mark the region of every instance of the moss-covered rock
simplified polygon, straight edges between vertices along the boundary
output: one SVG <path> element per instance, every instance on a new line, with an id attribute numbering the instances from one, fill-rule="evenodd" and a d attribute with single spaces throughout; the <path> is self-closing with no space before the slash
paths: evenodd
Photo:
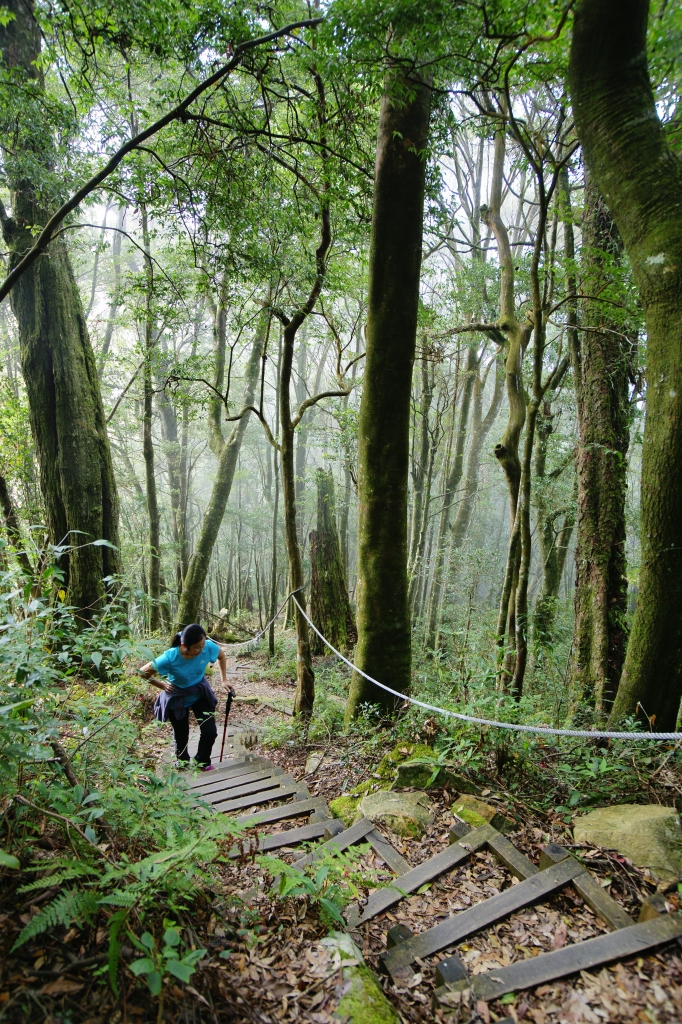
<path id="1" fill-rule="evenodd" d="M 346 933 L 333 932 L 329 937 L 322 940 L 322 944 L 340 953 L 343 984 L 340 988 L 341 996 L 333 1012 L 333 1017 L 349 1024 L 399 1024 L 400 1018 L 384 994 L 378 979 L 364 962 L 361 952 Z M 343 967 L 344 960 L 350 961 L 353 966 Z"/>
<path id="2" fill-rule="evenodd" d="M 350 827 L 357 815 L 357 807 L 363 796 L 359 795 L 345 794 L 329 802 L 330 810 L 334 818 L 341 819 L 346 827 Z"/>
<path id="3" fill-rule="evenodd" d="M 452 807 L 453 813 L 472 827 L 476 828 L 488 823 L 501 832 L 509 832 L 514 830 L 515 826 L 513 822 L 502 814 L 493 806 L 469 794 L 460 793 L 453 802 Z"/>
<path id="4" fill-rule="evenodd" d="M 377 823 L 381 823 L 398 835 L 405 837 L 417 837 L 422 835 L 427 827 L 433 820 L 433 813 L 427 796 L 423 793 L 405 793 L 392 791 L 381 791 L 365 796 L 358 805 L 357 818 L 364 816 Z"/>
<path id="5" fill-rule="evenodd" d="M 433 761 L 438 760 L 434 749 L 424 744 L 414 743 L 398 743 L 394 749 L 383 757 L 376 769 L 375 774 L 383 780 L 394 782 L 396 778 L 398 767 L 405 762 L 420 758 L 429 759 Z"/>

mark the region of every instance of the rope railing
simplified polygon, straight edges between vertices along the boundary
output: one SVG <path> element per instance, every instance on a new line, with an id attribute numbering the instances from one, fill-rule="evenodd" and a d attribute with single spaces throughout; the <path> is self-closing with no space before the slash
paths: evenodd
<path id="1" fill-rule="evenodd" d="M 535 726 L 501 722 L 464 714 L 435 706 L 393 689 L 373 678 L 356 666 L 329 642 L 311 620 L 295 596 L 296 591 L 290 595 L 309 625 L 331 651 L 355 672 L 374 685 L 400 699 L 429 711 L 470 723 L 522 733 L 595 739 L 613 739 L 633 741 L 682 741 L 682 733 L 671 732 L 641 732 L 559 729 L 546 726 Z"/>
<path id="2" fill-rule="evenodd" d="M 301 586 L 287 595 L 271 619 L 262 630 L 253 637 L 245 641 L 239 642 L 225 643 L 218 640 L 214 640 L 219 646 L 232 648 L 239 647 L 247 647 L 252 644 L 258 642 L 265 634 L 276 620 L 287 603 L 292 596 L 294 600 L 298 604 L 294 595 L 302 589 Z"/>

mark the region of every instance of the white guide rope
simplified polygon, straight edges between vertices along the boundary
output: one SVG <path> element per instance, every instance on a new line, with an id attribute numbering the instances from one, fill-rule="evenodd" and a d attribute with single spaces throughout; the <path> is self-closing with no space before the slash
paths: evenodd
<path id="1" fill-rule="evenodd" d="M 329 642 L 316 627 L 298 601 L 294 592 L 291 596 L 307 622 L 324 643 L 344 662 L 354 671 L 370 682 L 396 697 L 436 713 L 471 723 L 518 732 L 546 735 L 600 739 L 625 739 L 631 741 L 646 741 L 650 740 L 669 741 L 682 740 L 682 733 L 631 732 L 615 731 L 586 731 L 505 723 L 471 716 L 436 707 L 393 689 L 371 677 L 358 668 Z"/>
<path id="2" fill-rule="evenodd" d="M 262 630 L 253 637 L 243 642 L 225 643 L 218 641 L 213 641 L 222 647 L 245 647 L 257 642 L 261 639 L 275 621 L 284 607 L 292 596 L 296 601 L 295 595 L 301 588 L 289 593 L 277 610 L 275 614 Z"/>

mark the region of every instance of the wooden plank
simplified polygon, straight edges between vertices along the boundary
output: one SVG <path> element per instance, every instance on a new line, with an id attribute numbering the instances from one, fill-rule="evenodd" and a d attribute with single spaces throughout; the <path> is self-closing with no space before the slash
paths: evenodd
<path id="1" fill-rule="evenodd" d="M 367 834 L 366 838 L 370 843 L 375 852 L 382 858 L 387 865 L 396 875 L 401 876 L 407 873 L 412 868 L 409 863 L 385 838 L 376 828 Z"/>
<path id="2" fill-rule="evenodd" d="M 253 793 L 258 793 L 274 789 L 280 786 L 295 783 L 294 777 L 282 774 L 276 777 L 269 776 L 262 780 L 208 794 L 201 794 L 199 798 L 203 802 L 215 805 Z"/>
<path id="3" fill-rule="evenodd" d="M 390 886 L 379 890 L 372 894 L 358 919 L 358 923 L 363 923 L 400 901 L 405 895 L 416 890 L 440 875 L 450 870 L 456 865 L 470 856 L 471 852 L 485 846 L 495 830 L 487 824 L 476 830 L 470 832 L 462 842 L 455 843 L 428 860 L 400 876 L 399 886 Z"/>
<path id="4" fill-rule="evenodd" d="M 387 931 L 387 948 L 390 949 L 402 942 L 412 938 L 414 934 L 408 926 L 404 924 L 397 924 Z"/>
<path id="5" fill-rule="evenodd" d="M 283 768 L 263 767 L 255 767 L 257 768 L 237 774 L 231 774 L 227 778 L 223 778 L 207 783 L 203 786 L 192 789 L 193 794 L 203 794 L 215 792 L 219 790 L 247 784 L 265 778 L 284 774 Z"/>
<path id="6" fill-rule="evenodd" d="M 271 835 L 263 835 L 259 836 L 258 849 L 261 853 L 278 849 L 282 847 L 294 846 L 301 842 L 309 841 L 324 836 L 328 829 L 328 822 L 322 821 Z M 228 857 L 233 860 L 241 855 L 241 851 L 234 846 L 228 853 Z"/>
<path id="7" fill-rule="evenodd" d="M 294 863 L 296 867 L 303 867 L 308 865 L 318 858 L 324 850 L 331 852 L 341 852 L 367 836 L 374 828 L 374 823 L 367 818 L 363 818 L 352 826 L 333 837 L 309 854 L 297 859 Z"/>
<path id="8" fill-rule="evenodd" d="M 301 788 L 299 784 L 294 782 L 289 784 L 266 790 L 267 791 L 244 796 L 213 805 L 215 810 L 224 813 L 230 813 L 233 811 L 263 803 L 281 799 L 301 792 Z"/>
<path id="9" fill-rule="evenodd" d="M 534 875 L 527 879 L 417 935 L 412 939 L 381 955 L 382 964 L 395 980 L 412 974 L 411 964 L 416 957 L 426 957 L 446 948 L 563 887 L 584 870 L 578 862 L 571 858 Z"/>
<path id="10" fill-rule="evenodd" d="M 276 767 L 264 759 L 260 758 L 256 760 L 248 759 L 243 759 L 222 769 L 218 769 L 209 773 L 202 773 L 199 777 L 188 782 L 188 789 L 196 789 L 234 776 L 251 772 L 263 769 L 263 770 Z"/>
<path id="11" fill-rule="evenodd" d="M 588 871 L 584 869 L 584 874 L 573 880 L 572 887 L 591 909 L 610 927 L 615 930 L 631 927 L 634 922 L 624 909 L 610 896 L 605 891 Z M 561 860 L 571 855 L 562 847 L 557 844 L 549 844 L 543 849 L 540 860 L 540 866 L 550 863 L 557 863 Z"/>
<path id="12" fill-rule="evenodd" d="M 551 952 L 536 956 L 474 978 L 471 986 L 475 999 L 490 1001 L 511 992 L 527 989 L 626 957 L 639 954 L 682 936 L 682 914 L 665 914 L 639 924 L 632 924 L 628 927 Z"/>
<path id="13" fill-rule="evenodd" d="M 488 842 L 488 846 L 498 861 L 520 880 L 524 880 L 538 873 L 538 868 L 507 839 L 497 832 Z"/>
<path id="14" fill-rule="evenodd" d="M 332 818 L 327 822 L 325 824 L 324 839 L 328 840 L 343 831 L 344 831 L 345 827 L 341 819 Z"/>
<path id="15" fill-rule="evenodd" d="M 304 800 L 300 800 L 263 811 L 243 815 L 236 818 L 237 823 L 247 826 L 252 826 L 280 821 L 290 817 L 297 817 L 317 812 L 327 806 L 322 798 L 317 797 Z"/>

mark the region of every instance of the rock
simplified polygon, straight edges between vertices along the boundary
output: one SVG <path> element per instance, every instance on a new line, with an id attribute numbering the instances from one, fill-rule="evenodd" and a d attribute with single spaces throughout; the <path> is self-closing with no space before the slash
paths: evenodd
<path id="1" fill-rule="evenodd" d="M 383 790 L 363 797 L 357 808 L 356 820 L 364 816 L 377 823 L 383 824 L 398 835 L 405 837 L 414 837 L 421 836 L 426 828 L 433 820 L 433 815 L 428 797 L 423 793 L 409 793 Z"/>
<path id="2" fill-rule="evenodd" d="M 333 1019 L 346 1022 L 346 1024 L 400 1024 L 400 1020 L 395 1010 L 384 994 L 378 979 L 365 964 L 360 950 L 347 933 L 333 932 L 326 938 L 321 940 L 321 944 L 326 947 L 333 953 L 338 951 L 341 957 L 342 985 L 336 987 L 340 997 L 333 1011 Z M 349 961 L 351 966 L 343 967 L 344 961 Z"/>
<path id="3" fill-rule="evenodd" d="M 682 829 L 679 816 L 674 807 L 665 807 L 658 805 L 642 805 L 625 804 L 600 808 L 578 818 L 574 827 L 574 838 L 576 842 L 587 843 L 615 850 L 632 861 L 637 867 L 648 867 L 656 878 L 662 880 L 672 880 L 682 876 Z"/>
<path id="4" fill-rule="evenodd" d="M 393 787 L 398 788 L 408 787 L 420 789 L 441 788 L 447 784 L 452 792 L 460 792 L 474 794 L 480 794 L 480 789 L 463 776 L 457 774 L 447 767 L 413 761 L 407 761 L 398 765 L 396 778 Z"/>
<path id="5" fill-rule="evenodd" d="M 313 752 L 308 755 L 305 767 L 305 775 L 309 774 L 317 770 L 323 762 L 324 756 L 323 752 Z"/>
<path id="6" fill-rule="evenodd" d="M 454 814 L 472 827 L 477 828 L 489 823 L 500 832 L 510 832 L 515 830 L 514 822 L 504 816 L 493 806 L 469 794 L 460 793 L 453 802 L 451 808 Z"/>

